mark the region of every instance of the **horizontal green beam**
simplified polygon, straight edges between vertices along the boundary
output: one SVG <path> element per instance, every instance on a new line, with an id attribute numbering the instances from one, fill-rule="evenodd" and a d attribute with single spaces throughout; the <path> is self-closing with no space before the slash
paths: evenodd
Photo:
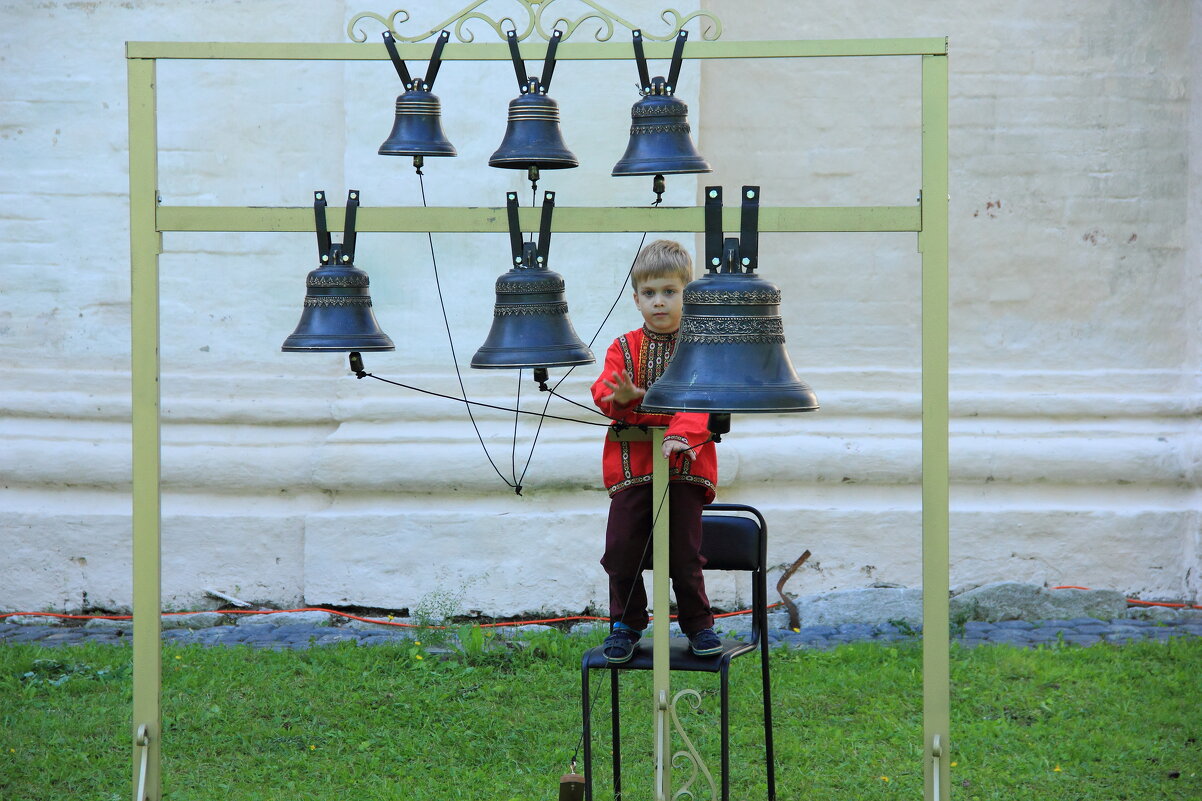
<path id="1" fill-rule="evenodd" d="M 127 58 L 142 59 L 368 61 L 390 59 L 382 41 L 362 44 L 348 43 L 126 42 Z M 947 55 L 946 37 L 926 38 L 771 41 L 692 41 L 686 47 L 684 57 L 700 59 Z M 559 46 L 556 55 L 557 60 L 625 60 L 633 58 L 632 42 L 615 40 L 607 42 L 570 42 Z M 511 58 L 506 43 L 448 43 L 442 54 L 442 60 L 507 61 Z M 398 47 L 404 59 L 429 60 L 434 45 L 402 43 Z M 643 45 L 648 58 L 671 58 L 674 42 L 648 42 Z M 542 59 L 548 44 L 538 41 L 521 44 L 523 58 Z"/>
<path id="2" fill-rule="evenodd" d="M 760 207 L 758 229 L 762 232 L 908 232 L 922 230 L 919 206 L 866 206 L 862 207 Z M 295 232 L 315 230 L 312 207 L 232 207 L 160 206 L 157 211 L 157 230 L 204 232 Z M 700 207 L 556 207 L 552 229 L 557 232 L 582 233 L 643 232 L 704 232 L 704 210 Z M 355 227 L 358 232 L 412 232 L 507 233 L 506 209 L 498 207 L 359 207 Z M 519 212 L 523 230 L 538 229 L 540 209 L 522 208 Z M 740 228 L 740 209 L 736 207 L 723 210 L 723 227 L 733 232 Z M 332 206 L 325 211 L 330 230 L 342 230 L 344 209 Z"/>

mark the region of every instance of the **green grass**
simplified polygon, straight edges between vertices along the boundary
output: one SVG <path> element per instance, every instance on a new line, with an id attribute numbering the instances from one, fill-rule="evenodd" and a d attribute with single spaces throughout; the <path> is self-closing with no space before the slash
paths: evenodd
<path id="1" fill-rule="evenodd" d="M 365 648 L 345 645 L 291 652 L 170 646 L 163 650 L 164 794 L 172 800 L 249 799 L 552 799 L 580 733 L 578 655 L 585 642 L 550 631 L 518 654 L 490 642 L 454 659 L 439 659 L 414 644 Z M 1135 800 L 1202 799 L 1202 639 L 1157 643 L 1022 650 L 1002 646 L 953 651 L 952 791 L 955 799 Z M 858 799 L 921 798 L 921 651 L 863 643 L 825 652 L 773 652 L 779 798 Z M 12 801 L 44 799 L 127 799 L 130 795 L 130 652 L 127 647 L 95 645 L 52 649 L 17 644 L 0 646 L 0 798 Z M 746 656 L 733 668 L 732 788 L 737 799 L 764 798 L 758 715 L 758 662 Z M 650 798 L 650 677 L 625 675 L 623 752 L 626 798 Z M 718 771 L 716 677 L 685 675 L 673 685 L 702 689 L 704 706 L 685 723 L 714 773 Z M 608 798 L 608 683 L 593 715 L 599 799 Z"/>

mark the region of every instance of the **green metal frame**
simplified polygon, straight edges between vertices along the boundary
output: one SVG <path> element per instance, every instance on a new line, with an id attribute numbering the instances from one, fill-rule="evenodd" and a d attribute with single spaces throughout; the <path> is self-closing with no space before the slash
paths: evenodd
<path id="1" fill-rule="evenodd" d="M 162 232 L 312 231 L 311 209 L 297 208 L 159 206 L 156 63 L 162 59 L 330 61 L 389 60 L 383 44 L 128 42 L 126 51 L 128 76 L 132 360 L 133 516 L 133 790 L 135 801 L 159 801 L 161 744 L 161 448 L 159 336 L 159 258 Z M 929 801 L 949 800 L 949 722 L 948 263 L 948 71 L 946 38 L 808 41 L 691 41 L 684 54 L 689 59 L 728 59 L 896 56 L 921 57 L 922 141 L 922 188 L 916 207 L 760 207 L 760 229 L 765 232 L 917 232 L 921 256 L 922 372 L 922 477 L 924 798 Z M 561 232 L 704 231 L 703 208 L 557 208 L 552 230 Z M 356 222 L 358 231 L 504 232 L 502 208 L 459 208 L 361 208 Z M 556 55 L 559 60 L 624 60 L 632 57 L 629 42 L 586 42 L 561 44 Z M 509 61 L 510 55 L 504 43 L 447 44 L 443 60 Z M 646 42 L 648 58 L 670 58 L 671 42 Z M 409 59 L 429 58 L 433 45 L 414 44 L 406 47 Z M 545 43 L 522 44 L 523 58 L 542 58 Z M 330 230 L 341 230 L 341 212 L 333 207 L 327 212 Z M 724 227 L 737 229 L 737 209 L 727 209 Z M 536 226 L 534 209 L 522 209 L 523 225 Z"/>

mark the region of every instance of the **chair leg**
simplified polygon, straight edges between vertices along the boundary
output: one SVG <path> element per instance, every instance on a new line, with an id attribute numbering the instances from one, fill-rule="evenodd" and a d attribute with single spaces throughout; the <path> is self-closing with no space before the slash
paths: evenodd
<path id="1" fill-rule="evenodd" d="M 621 757 L 620 734 L 619 673 L 617 669 L 611 668 L 611 711 L 613 758 L 613 784 L 615 801 L 620 801 L 622 795 L 621 786 Z"/>
<path id="2" fill-rule="evenodd" d="M 768 799 L 772 801 L 776 800 L 774 750 L 770 676 L 769 661 L 769 648 L 766 636 L 761 643 L 761 668 L 763 692 L 765 747 Z"/>

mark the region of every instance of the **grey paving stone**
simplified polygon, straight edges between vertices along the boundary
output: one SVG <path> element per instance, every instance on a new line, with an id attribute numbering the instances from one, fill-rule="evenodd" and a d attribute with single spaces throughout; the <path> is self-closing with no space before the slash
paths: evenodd
<path id="1" fill-rule="evenodd" d="M 840 635 L 845 635 L 857 639 L 870 638 L 875 633 L 876 625 L 868 623 L 843 623 L 838 626 L 838 631 Z"/>
<path id="2" fill-rule="evenodd" d="M 225 616 L 216 612 L 199 612 L 181 615 L 167 614 L 162 616 L 160 626 L 163 631 L 178 629 L 200 629 L 224 624 L 226 620 Z"/>
<path id="3" fill-rule="evenodd" d="M 1155 621 L 1140 619 L 1117 619 L 1109 622 L 1109 626 L 1114 629 L 1145 629 L 1157 625 Z"/>
<path id="4" fill-rule="evenodd" d="M 56 630 L 47 626 L 31 626 L 25 628 L 20 632 L 7 638 L 4 642 L 33 642 L 41 640 L 53 633 Z"/>
<path id="5" fill-rule="evenodd" d="M 83 639 L 87 637 L 87 632 L 76 629 L 75 630 L 59 631 L 47 635 L 44 639 L 48 643 L 66 643 Z"/>
<path id="6" fill-rule="evenodd" d="M 1113 631 L 1102 634 L 1104 640 L 1108 642 L 1119 643 L 1137 641 L 1147 639 L 1146 635 L 1142 632 L 1137 630 L 1127 630 L 1123 631 Z"/>
<path id="7" fill-rule="evenodd" d="M 1076 625 L 1074 628 L 1077 633 L 1081 634 L 1100 635 L 1110 630 L 1109 625 L 1099 622 L 1095 622 Z"/>
<path id="8" fill-rule="evenodd" d="M 985 634 L 985 639 L 991 642 L 1018 644 L 1026 644 L 1032 641 L 1032 637 L 1026 630 L 1011 628 L 999 628 Z"/>
<path id="9" fill-rule="evenodd" d="M 95 618 L 86 622 L 83 628 L 90 629 L 117 629 L 132 632 L 133 628 L 133 624 L 131 620 L 112 620 L 99 618 Z"/>
<path id="10" fill-rule="evenodd" d="M 995 623 L 995 627 L 1002 629 L 1031 629 L 1035 628 L 1035 624 L 1025 620 L 1002 620 Z"/>
<path id="11" fill-rule="evenodd" d="M 914 636 L 898 633 L 878 633 L 873 639 L 873 641 L 886 642 L 890 642 L 911 641 L 915 640 Z"/>

